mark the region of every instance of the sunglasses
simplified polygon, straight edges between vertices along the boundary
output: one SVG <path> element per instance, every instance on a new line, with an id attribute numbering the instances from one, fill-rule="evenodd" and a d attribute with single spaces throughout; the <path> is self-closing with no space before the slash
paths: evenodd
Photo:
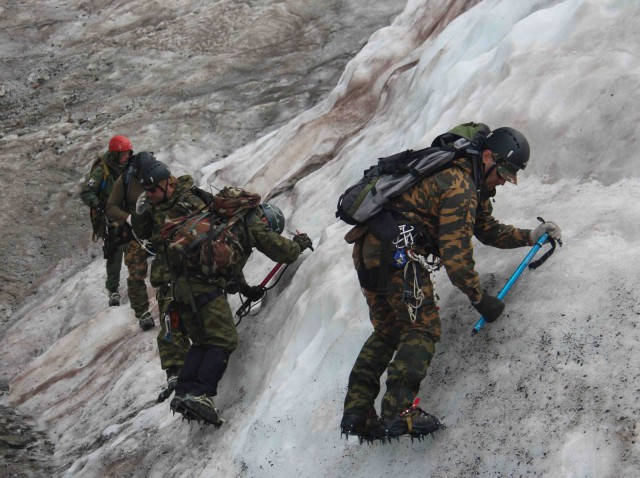
<path id="1" fill-rule="evenodd" d="M 152 194 L 156 192 L 159 188 L 163 193 L 167 191 L 159 185 L 158 186 L 150 187 L 145 187 L 144 189 L 147 193 Z"/>

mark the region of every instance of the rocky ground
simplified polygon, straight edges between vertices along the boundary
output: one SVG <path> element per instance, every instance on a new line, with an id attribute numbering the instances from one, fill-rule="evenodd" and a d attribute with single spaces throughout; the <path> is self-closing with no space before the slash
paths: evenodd
<path id="1" fill-rule="evenodd" d="M 86 207 L 77 198 L 78 188 L 92 158 L 104 149 L 111 134 L 129 134 L 138 150 L 167 151 L 178 163 L 206 141 L 212 162 L 282 124 L 297 113 L 317 103 L 335 85 L 348 59 L 363 46 L 370 34 L 387 23 L 403 8 L 403 2 L 334 0 L 311 6 L 302 1 L 202 2 L 158 2 L 150 0 L 118 2 L 29 0 L 9 2 L 0 8 L 0 142 L 3 160 L 0 164 L 0 231 L 0 279 L 4 285 L 0 290 L 0 335 L 18 306 L 61 259 L 88 250 L 90 232 Z M 82 261 L 91 261 L 93 254 L 83 254 Z"/>
<path id="2" fill-rule="evenodd" d="M 39 429 L 32 419 L 24 416 L 11 408 L 0 406 L 0 476 L 7 477 L 32 478 L 37 477 L 51 477 L 56 470 L 52 463 L 54 446 L 49 440 L 46 432 Z"/>
<path id="3" fill-rule="evenodd" d="M 207 144 L 211 162 L 280 126 L 297 113 L 314 105 L 334 87 L 348 60 L 364 45 L 371 34 L 392 20 L 404 8 L 404 2 L 331 0 L 321 2 L 256 0 L 241 3 L 234 0 L 169 2 L 142 0 L 130 2 L 83 0 L 12 0 L 0 6 L 0 199 L 0 337 L 21 316 L 20 307 L 54 269 L 65 278 L 100 254 L 100 245 L 91 245 L 88 211 L 77 195 L 91 159 L 105 149 L 108 139 L 115 134 L 128 134 L 137 150 L 165 151 L 165 158 L 188 169 L 188 155 Z M 33 430 L 30 420 L 4 407 L 0 411 L 0 469 L 4 477 L 50 475 L 45 459 L 53 449 L 43 432 Z"/>

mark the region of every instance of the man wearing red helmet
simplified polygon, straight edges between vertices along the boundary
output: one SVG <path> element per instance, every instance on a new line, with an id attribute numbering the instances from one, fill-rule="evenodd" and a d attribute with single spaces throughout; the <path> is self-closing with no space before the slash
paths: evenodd
<path id="1" fill-rule="evenodd" d="M 106 263 L 107 278 L 105 284 L 108 294 L 109 306 L 120 306 L 119 288 L 120 274 L 124 253 L 129 243 L 133 238 L 126 226 L 113 223 L 108 219 L 105 213 L 108 199 L 116 181 L 123 171 L 133 153 L 133 145 L 127 136 L 117 135 L 111 138 L 108 145 L 108 151 L 100 155 L 93 163 L 87 181 L 80 194 L 81 200 L 90 207 L 90 212 L 93 229 L 93 239 L 95 243 L 102 238 L 104 256 Z"/>

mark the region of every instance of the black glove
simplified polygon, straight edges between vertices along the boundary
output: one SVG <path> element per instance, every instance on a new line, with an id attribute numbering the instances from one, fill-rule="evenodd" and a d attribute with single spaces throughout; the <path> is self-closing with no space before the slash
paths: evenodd
<path id="1" fill-rule="evenodd" d="M 505 305 L 501 300 L 496 297 L 492 296 L 485 292 L 482 297 L 480 301 L 472 304 L 481 315 L 485 318 L 486 322 L 491 323 L 495 321 L 502 313 L 504 311 Z"/>
<path id="2" fill-rule="evenodd" d="M 306 249 L 313 249 L 313 245 L 311 240 L 306 233 L 297 233 L 293 238 L 292 240 L 300 247 L 301 252 L 305 250 Z"/>
<path id="3" fill-rule="evenodd" d="M 236 294 L 241 291 L 240 290 L 241 284 L 235 281 L 231 281 L 227 283 L 227 285 L 224 291 L 228 294 Z M 245 285 L 245 287 L 249 287 L 247 286 Z"/>
<path id="4" fill-rule="evenodd" d="M 263 297 L 265 289 L 261 286 L 251 286 L 245 285 L 240 288 L 240 293 L 252 302 L 255 302 L 259 300 Z"/>

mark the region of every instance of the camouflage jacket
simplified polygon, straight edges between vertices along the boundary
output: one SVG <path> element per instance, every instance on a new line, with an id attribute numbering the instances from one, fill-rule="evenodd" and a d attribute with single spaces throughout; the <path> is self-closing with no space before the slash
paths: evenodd
<path id="1" fill-rule="evenodd" d="M 94 162 L 88 178 L 80 194 L 81 200 L 91 208 L 100 208 L 105 209 L 111 191 L 116 180 L 120 175 L 123 169 L 114 153 L 106 152 L 97 158 Z M 106 171 L 104 166 L 106 164 Z"/>
<path id="2" fill-rule="evenodd" d="M 144 190 L 132 173 L 132 165 L 128 163 L 121 175 L 114 183 L 106 205 L 106 212 L 109 218 L 120 225 L 124 225 L 128 217 L 135 210 L 137 198 L 144 192 Z"/>
<path id="3" fill-rule="evenodd" d="M 482 292 L 473 254 L 472 235 L 484 244 L 500 248 L 515 248 L 530 245 L 529 236 L 530 230 L 502 224 L 492 216 L 493 209 L 489 198 L 479 200 L 472 174 L 470 160 L 462 158 L 454 161 L 452 166 L 438 173 L 424 178 L 413 187 L 391 202 L 389 209 L 397 211 L 406 222 L 420 227 L 428 243 L 428 251 L 439 257 L 453 285 L 466 294 L 473 303 L 480 300 Z M 379 266 L 380 241 L 371 234 L 367 234 L 363 243 L 356 243 L 356 249 L 363 248 L 353 252 L 357 268 Z M 360 264 L 358 257 L 363 257 L 365 264 Z"/>
<path id="4" fill-rule="evenodd" d="M 151 265 L 150 281 L 152 286 L 156 288 L 171 283 L 171 273 L 167 265 L 164 253 L 164 242 L 161 236 L 162 229 L 166 221 L 182 216 L 188 215 L 201 209 L 206 205 L 193 189 L 193 180 L 191 176 L 186 175 L 178 178 L 173 194 L 168 200 L 155 204 L 149 204 L 143 214 L 132 214 L 132 227 L 137 237 L 141 240 L 145 239 L 150 241 L 153 249 L 157 253 Z"/>
<path id="5" fill-rule="evenodd" d="M 258 207 L 246 213 L 244 221 L 246 229 L 242 223 L 238 223 L 234 230 L 240 242 L 250 248 L 239 262 L 231 267 L 221 270 L 212 277 L 206 279 L 195 276 L 190 276 L 190 285 L 194 296 L 210 291 L 212 284 L 222 290 L 226 290 L 229 284 L 234 283 L 241 285 L 246 283 L 243 273 L 243 269 L 250 256 L 253 247 L 275 262 L 292 263 L 297 260 L 301 252 L 299 246 L 292 240 L 285 238 L 273 231 L 266 221 L 262 221 L 263 213 Z M 180 276 L 177 281 L 184 280 L 184 277 Z"/>

